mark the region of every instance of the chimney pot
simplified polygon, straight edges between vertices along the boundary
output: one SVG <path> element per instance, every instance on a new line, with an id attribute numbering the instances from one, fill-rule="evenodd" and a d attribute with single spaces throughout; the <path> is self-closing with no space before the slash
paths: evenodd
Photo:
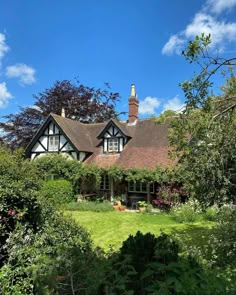
<path id="1" fill-rule="evenodd" d="M 65 110 L 63 106 L 61 112 L 61 117 L 65 117 L 63 118 L 67 117 L 65 115 Z"/>

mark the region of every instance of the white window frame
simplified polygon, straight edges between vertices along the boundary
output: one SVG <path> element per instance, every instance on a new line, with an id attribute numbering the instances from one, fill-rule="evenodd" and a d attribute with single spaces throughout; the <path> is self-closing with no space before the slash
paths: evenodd
<path id="1" fill-rule="evenodd" d="M 48 141 L 49 139 L 48 146 L 48 150 L 51 151 L 59 151 L 59 135 L 52 135 L 54 136 L 49 136 Z"/>
<path id="2" fill-rule="evenodd" d="M 108 175 L 106 174 L 102 176 L 101 179 L 100 186 L 100 190 L 109 190 L 110 188 L 110 180 Z"/>
<path id="3" fill-rule="evenodd" d="M 114 152 L 112 151 L 117 152 L 119 151 L 119 142 L 118 138 L 109 138 L 108 141 L 108 152 Z"/>
<path id="4" fill-rule="evenodd" d="M 129 192 L 142 193 L 147 193 L 147 184 L 146 182 L 142 182 L 136 181 L 138 182 L 131 181 L 129 182 L 128 183 L 128 190 Z M 152 183 L 154 182 L 150 183 L 150 193 L 154 193 L 154 183 Z"/>

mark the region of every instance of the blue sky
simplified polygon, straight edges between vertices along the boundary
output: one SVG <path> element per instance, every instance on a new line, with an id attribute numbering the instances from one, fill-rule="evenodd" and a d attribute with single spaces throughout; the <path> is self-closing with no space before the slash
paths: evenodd
<path id="1" fill-rule="evenodd" d="M 28 106 L 34 103 L 33 94 L 37 94 L 47 88 L 51 87 L 55 81 L 64 79 L 73 80 L 76 76 L 81 83 L 88 86 L 103 87 L 103 82 L 108 82 L 114 92 L 120 92 L 121 100 L 117 107 L 118 111 L 127 111 L 131 84 L 135 83 L 140 105 L 140 117 L 146 117 L 152 114 L 158 114 L 165 109 L 173 109 L 178 110 L 184 104 L 184 98 L 179 83 L 192 77 L 194 68 L 186 62 L 180 53 L 188 41 L 203 32 L 212 34 L 213 42 L 213 48 L 221 50 L 222 55 L 229 54 L 236 56 L 236 0 L 125 0 L 63 0 L 38 0 L 32 1 L 20 0 L 0 0 L 0 116 L 19 111 L 19 106 Z"/>

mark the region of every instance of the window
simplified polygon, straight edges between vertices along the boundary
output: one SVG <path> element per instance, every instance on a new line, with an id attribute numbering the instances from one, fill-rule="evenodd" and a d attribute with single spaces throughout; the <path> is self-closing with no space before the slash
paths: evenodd
<path id="1" fill-rule="evenodd" d="M 118 152 L 118 138 L 110 138 L 112 139 L 108 139 L 108 151 L 110 152 L 114 152 L 112 151 Z"/>
<path id="2" fill-rule="evenodd" d="M 55 136 L 50 136 L 49 139 L 49 151 L 58 151 L 59 149 L 59 136 L 57 135 Z"/>
<path id="3" fill-rule="evenodd" d="M 128 183 L 128 188 L 129 192 L 137 192 L 146 193 L 147 191 L 147 183 L 143 182 L 134 182 L 132 181 Z M 154 193 L 154 183 L 150 183 L 150 192 L 153 193 Z"/>
<path id="4" fill-rule="evenodd" d="M 109 190 L 109 176 L 107 175 L 103 175 L 101 179 L 100 188 L 100 190 Z"/>

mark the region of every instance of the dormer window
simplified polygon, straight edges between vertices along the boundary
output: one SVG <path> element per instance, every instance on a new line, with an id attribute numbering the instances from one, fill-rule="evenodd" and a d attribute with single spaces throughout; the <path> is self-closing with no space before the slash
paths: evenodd
<path id="1" fill-rule="evenodd" d="M 125 145 L 131 137 L 129 135 L 127 130 L 125 126 L 126 125 L 115 120 L 110 120 L 106 126 L 102 131 L 97 137 L 98 139 L 102 139 L 103 141 L 103 152 L 106 153 L 121 153 L 123 150 Z"/>
<path id="2" fill-rule="evenodd" d="M 55 136 L 49 136 L 49 140 L 48 145 L 49 143 L 48 150 L 51 151 L 58 151 L 59 149 L 59 136 L 57 135 L 53 135 Z"/>
<path id="3" fill-rule="evenodd" d="M 111 152 L 118 152 L 119 148 L 118 150 L 118 138 L 112 138 L 108 139 L 108 151 Z"/>

